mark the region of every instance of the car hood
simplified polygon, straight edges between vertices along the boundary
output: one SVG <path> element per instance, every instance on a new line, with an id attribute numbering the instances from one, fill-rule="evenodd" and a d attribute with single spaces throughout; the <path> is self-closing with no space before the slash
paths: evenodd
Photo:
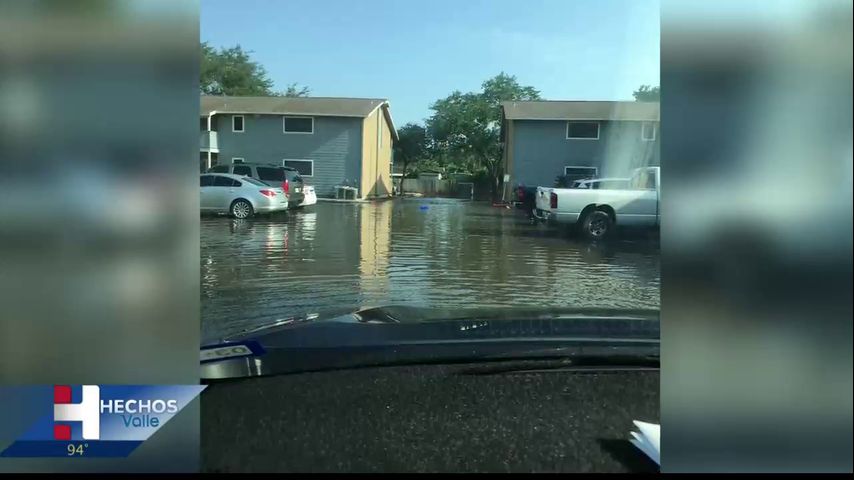
<path id="1" fill-rule="evenodd" d="M 200 354 L 203 379 L 219 379 L 371 365 L 472 360 L 515 357 L 522 358 L 546 356 L 630 354 L 657 355 L 659 342 L 659 314 L 657 310 L 509 308 L 464 309 L 385 306 L 336 315 L 304 315 L 281 319 L 227 337 L 216 343 L 202 346 Z"/>

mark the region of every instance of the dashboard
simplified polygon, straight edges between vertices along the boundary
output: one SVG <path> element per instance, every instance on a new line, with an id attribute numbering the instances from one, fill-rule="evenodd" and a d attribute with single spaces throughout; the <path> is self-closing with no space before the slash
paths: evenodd
<path id="1" fill-rule="evenodd" d="M 659 424 L 659 370 L 650 368 L 555 368 L 551 362 L 500 362 L 374 367 L 289 374 L 210 383 L 201 398 L 202 470 L 208 472 L 657 472 L 657 466 L 627 441 L 635 419 Z"/>

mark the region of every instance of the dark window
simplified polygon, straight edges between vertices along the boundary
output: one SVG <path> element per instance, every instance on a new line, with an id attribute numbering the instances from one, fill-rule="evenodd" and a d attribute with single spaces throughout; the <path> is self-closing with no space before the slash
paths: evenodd
<path id="1" fill-rule="evenodd" d="M 567 122 L 567 138 L 572 139 L 598 139 L 599 135 L 599 124 L 595 122 Z"/>
<path id="2" fill-rule="evenodd" d="M 200 117 L 200 127 L 201 131 L 207 131 L 207 129 L 208 117 Z"/>
<path id="3" fill-rule="evenodd" d="M 313 117 L 284 117 L 284 132 L 289 133 L 313 133 Z"/>
<path id="4" fill-rule="evenodd" d="M 303 179 L 297 171 L 293 170 L 286 170 L 286 175 L 288 180 L 292 182 L 303 182 Z"/>
<path id="5" fill-rule="evenodd" d="M 654 172 L 647 170 L 641 170 L 636 173 L 633 177 L 631 181 L 631 188 L 642 189 L 656 189 L 656 180 Z"/>
<path id="6" fill-rule="evenodd" d="M 275 182 L 283 182 L 285 179 L 285 170 L 281 168 L 271 167 L 257 167 L 258 178 L 263 181 L 268 182 L 268 181 Z"/>
<path id="7" fill-rule="evenodd" d="M 308 177 L 313 177 L 313 161 L 309 160 L 284 160 L 284 166 L 292 168 L 296 170 L 300 175 Z"/>
<path id="8" fill-rule="evenodd" d="M 595 178 L 597 174 L 597 168 L 593 167 L 565 167 L 565 171 L 564 173 L 567 179 L 567 185 L 573 185 L 576 180 Z M 587 188 L 590 188 L 589 184 Z"/>
<path id="9" fill-rule="evenodd" d="M 233 171 L 232 173 L 236 175 L 249 176 L 251 175 L 251 167 L 244 165 L 236 165 L 233 167 Z"/>
<path id="10" fill-rule="evenodd" d="M 644 179 L 643 188 L 650 189 L 656 189 L 656 178 L 654 174 L 650 173 L 646 173 L 646 178 Z"/>
<path id="11" fill-rule="evenodd" d="M 642 125 L 642 139 L 646 141 L 654 141 L 656 137 L 656 127 L 655 123 L 649 122 L 644 122 Z"/>
<path id="12" fill-rule="evenodd" d="M 223 187 L 236 187 L 241 185 L 239 182 L 228 177 L 220 176 L 215 176 L 214 186 Z"/>
<path id="13" fill-rule="evenodd" d="M 207 175 L 204 175 L 200 176 L 200 185 L 201 187 L 212 186 L 213 184 L 213 176 Z"/>
<path id="14" fill-rule="evenodd" d="M 232 128 L 234 132 L 244 132 L 244 117 L 241 115 L 232 116 Z"/>
<path id="15" fill-rule="evenodd" d="M 209 171 L 209 172 L 214 173 L 229 173 L 229 166 L 225 165 L 219 165 L 212 167 Z"/>

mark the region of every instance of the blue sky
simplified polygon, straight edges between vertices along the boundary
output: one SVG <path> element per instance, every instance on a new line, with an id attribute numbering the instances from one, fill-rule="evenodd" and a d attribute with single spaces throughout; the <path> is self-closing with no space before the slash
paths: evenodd
<path id="1" fill-rule="evenodd" d="M 279 90 L 293 81 L 310 88 L 312 96 L 330 96 L 388 98 L 396 126 L 430 116 L 429 104 L 455 90 L 478 91 L 483 81 L 503 71 L 516 76 L 522 84 L 537 87 L 546 100 L 630 100 L 633 89 L 642 84 L 659 85 L 659 0 L 201 0 L 200 38 L 216 47 L 240 44 L 262 63 Z"/>

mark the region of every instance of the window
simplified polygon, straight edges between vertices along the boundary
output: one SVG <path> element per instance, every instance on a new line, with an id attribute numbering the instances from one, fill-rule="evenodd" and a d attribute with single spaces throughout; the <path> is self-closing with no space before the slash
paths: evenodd
<path id="1" fill-rule="evenodd" d="M 654 141 L 656 138 L 656 133 L 657 127 L 654 122 L 642 122 L 642 134 L 641 136 L 643 141 Z"/>
<path id="2" fill-rule="evenodd" d="M 214 173 L 229 173 L 229 166 L 225 165 L 219 165 L 212 167 L 209 171 L 209 172 Z"/>
<path id="3" fill-rule="evenodd" d="M 244 115 L 233 115 L 232 118 L 232 132 L 244 132 Z"/>
<path id="4" fill-rule="evenodd" d="M 647 173 L 646 181 L 645 184 L 645 188 L 648 189 L 654 190 L 657 188 L 656 183 L 656 176 L 650 173 Z"/>
<path id="5" fill-rule="evenodd" d="M 251 175 L 251 168 L 250 166 L 242 165 L 237 165 L 233 167 L 233 169 L 232 173 L 236 175 L 249 176 Z"/>
<path id="6" fill-rule="evenodd" d="M 313 134 L 313 117 L 283 117 L 283 129 L 284 133 Z"/>
<path id="7" fill-rule="evenodd" d="M 232 157 L 232 164 L 240 164 L 244 163 L 244 158 L 240 157 Z"/>
<path id="8" fill-rule="evenodd" d="M 201 187 L 205 187 L 212 186 L 214 177 L 210 175 L 204 175 L 200 176 L 200 185 Z"/>
<path id="9" fill-rule="evenodd" d="M 257 167 L 256 169 L 259 179 L 266 182 L 283 182 L 285 179 L 285 169 L 278 167 Z"/>
<path id="10" fill-rule="evenodd" d="M 656 190 L 656 178 L 654 173 L 648 169 L 643 169 L 645 170 L 638 171 L 635 175 L 631 180 L 632 188 L 641 189 L 645 189 Z"/>
<path id="11" fill-rule="evenodd" d="M 200 118 L 200 128 L 202 132 L 208 131 L 215 132 L 217 131 L 218 117 L 213 117 L 204 116 Z"/>
<path id="12" fill-rule="evenodd" d="M 595 140 L 599 139 L 599 122 L 579 122 L 571 121 L 567 123 L 567 139 L 574 139 Z"/>
<path id="13" fill-rule="evenodd" d="M 220 187 L 237 187 L 242 186 L 240 182 L 231 178 L 223 176 L 214 176 L 213 186 Z"/>
<path id="14" fill-rule="evenodd" d="M 597 177 L 598 169 L 595 167 L 586 167 L 568 166 L 564 168 L 564 174 L 567 180 L 567 185 L 573 185 L 578 180 L 588 179 Z"/>
<path id="15" fill-rule="evenodd" d="M 308 177 L 313 177 L 313 160 L 289 160 L 285 159 L 287 160 L 283 160 L 283 166 L 295 169 L 301 176 Z"/>
<path id="16" fill-rule="evenodd" d="M 252 185 L 264 187 L 268 187 L 270 185 L 267 185 L 267 184 L 250 177 L 247 177 L 243 179 L 243 181 Z"/>
<path id="17" fill-rule="evenodd" d="M 285 172 L 287 177 L 289 181 L 294 182 L 303 182 L 303 180 L 298 171 L 291 169 L 285 169 Z"/>

